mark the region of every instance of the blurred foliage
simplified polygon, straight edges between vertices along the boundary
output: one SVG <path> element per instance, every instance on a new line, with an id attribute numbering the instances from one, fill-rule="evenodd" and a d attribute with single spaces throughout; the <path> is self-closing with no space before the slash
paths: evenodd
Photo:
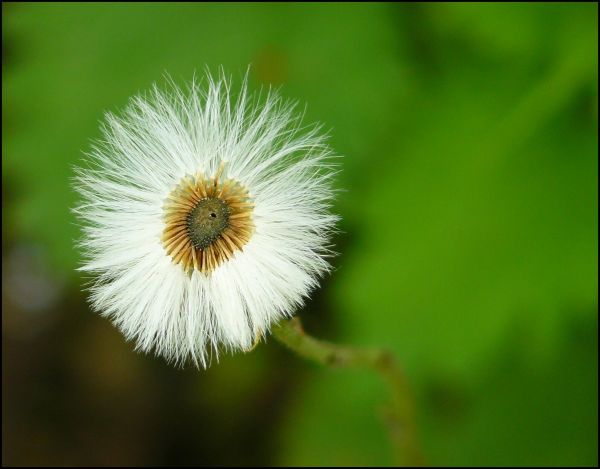
<path id="1" fill-rule="evenodd" d="M 597 465 L 597 336 L 598 4 L 3 4 L 3 259 L 3 294 L 3 462 L 14 464 L 358 464 L 389 464 L 391 455 L 382 421 L 375 412 L 387 392 L 377 378 L 361 371 L 332 371 L 304 364 L 269 342 L 251 354 L 225 358 L 206 372 L 172 370 L 155 358 L 138 356 L 104 320 L 85 313 L 74 241 L 80 234 L 69 209 L 77 202 L 68 182 L 91 138 L 96 138 L 103 111 L 122 109 L 129 97 L 162 80 L 165 71 L 182 84 L 208 66 L 215 71 L 219 65 L 238 79 L 251 63 L 251 86 L 282 85 L 283 94 L 307 104 L 307 121 L 322 121 L 331 131 L 331 145 L 345 157 L 339 183 L 342 191 L 336 207 L 343 217 L 335 271 L 302 314 L 314 334 L 358 345 L 384 345 L 394 350 L 404 366 L 416 396 L 421 442 L 430 463 L 440 465 Z M 34 314 L 18 298 L 57 290 L 62 296 Z M 26 285 L 14 279 L 13 265 L 36 266 L 40 258 L 46 264 Z"/>

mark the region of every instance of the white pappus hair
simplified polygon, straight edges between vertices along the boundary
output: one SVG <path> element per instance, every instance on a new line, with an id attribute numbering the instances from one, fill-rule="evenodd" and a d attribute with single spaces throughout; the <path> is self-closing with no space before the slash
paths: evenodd
<path id="1" fill-rule="evenodd" d="M 197 366 L 206 366 L 219 350 L 248 350 L 280 319 L 291 316 L 318 284 L 318 278 L 329 270 L 330 242 L 338 217 L 330 212 L 333 196 L 334 156 L 316 126 L 304 128 L 294 105 L 283 101 L 277 92 L 269 91 L 264 97 L 248 95 L 246 78 L 236 98 L 232 97 L 230 79 L 207 76 L 203 83 L 194 83 L 184 92 L 171 83 L 164 92 L 155 86 L 150 94 L 133 98 L 121 116 L 108 113 L 102 128 L 103 140 L 94 143 L 83 167 L 76 169 L 75 188 L 82 200 L 74 210 L 82 225 L 83 237 L 79 243 L 85 259 L 80 269 L 91 274 L 90 299 L 93 309 L 112 320 L 128 340 L 134 340 L 138 350 L 152 351 L 179 365 L 190 359 Z M 223 217 L 216 229 L 208 218 L 194 219 L 209 210 L 214 218 Z M 223 210 L 217 213 L 209 207 L 218 206 Z M 171 213 L 165 207 L 172 202 Z"/>

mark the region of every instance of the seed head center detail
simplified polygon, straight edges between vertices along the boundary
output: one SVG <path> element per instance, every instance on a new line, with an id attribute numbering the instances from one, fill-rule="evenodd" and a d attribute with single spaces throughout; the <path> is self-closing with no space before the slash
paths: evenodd
<path id="1" fill-rule="evenodd" d="M 236 251 L 242 250 L 252 235 L 254 228 L 252 217 L 253 206 L 247 190 L 238 182 L 232 179 L 221 180 L 222 164 L 213 178 L 207 178 L 201 173 L 185 176 L 178 185 L 169 195 L 164 205 L 164 219 L 165 225 L 162 237 L 162 243 L 167 253 L 176 264 L 181 264 L 184 270 L 191 275 L 194 270 L 208 274 L 232 257 Z"/>
<path id="2" fill-rule="evenodd" d="M 187 219 L 188 225 L 188 232 L 193 245 L 196 249 L 206 249 L 222 234 L 229 225 L 229 219 L 230 211 L 226 202 L 218 198 L 204 198 L 199 201 L 194 209 L 190 211 Z"/>

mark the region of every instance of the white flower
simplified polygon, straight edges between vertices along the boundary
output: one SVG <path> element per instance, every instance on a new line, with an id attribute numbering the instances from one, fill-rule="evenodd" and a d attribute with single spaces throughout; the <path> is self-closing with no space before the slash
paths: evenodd
<path id="1" fill-rule="evenodd" d="M 120 117 L 108 113 L 103 129 L 104 141 L 95 143 L 86 168 L 77 169 L 76 188 L 84 201 L 74 210 L 82 221 L 84 234 L 81 244 L 85 259 L 81 270 L 95 274 L 90 288 L 92 307 L 115 323 L 128 339 L 135 340 L 138 350 L 154 352 L 180 364 L 189 358 L 197 365 L 207 366 L 211 351 L 218 355 L 218 348 L 249 350 L 276 321 L 292 315 L 318 283 L 318 277 L 329 270 L 329 239 L 338 217 L 330 213 L 333 169 L 332 156 L 317 128 L 303 129 L 292 105 L 285 103 L 272 91 L 263 99 L 247 95 L 245 81 L 236 100 L 231 95 L 230 82 L 222 77 L 215 81 L 208 75 L 205 90 L 195 83 L 184 93 L 172 85 L 167 93 L 154 88 L 149 97 L 135 97 Z"/>

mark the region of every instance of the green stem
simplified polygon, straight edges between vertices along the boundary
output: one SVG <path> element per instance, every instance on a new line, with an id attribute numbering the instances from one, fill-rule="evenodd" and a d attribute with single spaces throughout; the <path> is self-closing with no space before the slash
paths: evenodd
<path id="1" fill-rule="evenodd" d="M 425 461 L 417 443 L 414 420 L 414 409 L 413 400 L 405 378 L 392 353 L 386 350 L 378 349 L 364 349 L 338 345 L 313 338 L 306 334 L 299 319 L 296 317 L 282 322 L 272 329 L 273 336 L 285 346 L 303 357 L 327 366 L 369 368 L 379 373 L 390 389 L 391 398 L 384 415 L 394 449 L 396 462 L 400 465 L 409 466 L 420 466 L 425 465 Z"/>

